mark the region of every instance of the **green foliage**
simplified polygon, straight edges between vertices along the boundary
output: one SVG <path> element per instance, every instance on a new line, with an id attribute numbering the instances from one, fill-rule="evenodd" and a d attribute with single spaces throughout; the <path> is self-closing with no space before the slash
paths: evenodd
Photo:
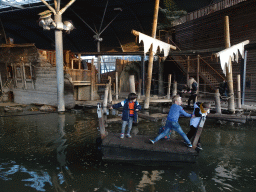
<path id="1" fill-rule="evenodd" d="M 161 8 L 159 9 L 160 11 L 165 17 L 163 20 L 158 22 L 158 29 L 163 30 L 168 30 L 174 25 L 172 24 L 174 20 L 178 19 L 183 16 L 187 14 L 187 12 L 183 10 L 179 10 L 179 9 L 176 4 L 174 0 L 164 0 L 164 4 L 165 8 Z"/>

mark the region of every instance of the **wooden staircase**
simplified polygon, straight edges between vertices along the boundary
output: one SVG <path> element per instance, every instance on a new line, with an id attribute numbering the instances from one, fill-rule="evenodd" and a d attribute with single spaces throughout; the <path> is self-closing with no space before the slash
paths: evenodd
<path id="1" fill-rule="evenodd" d="M 199 75 L 202 80 L 203 78 L 204 83 L 202 84 L 206 84 L 211 90 L 215 90 L 224 79 L 225 79 L 220 66 L 221 65 L 216 62 L 212 62 L 210 57 L 203 58 L 199 56 L 199 66 L 200 64 L 199 71 Z M 189 74 L 189 76 L 197 77 L 197 57 L 190 58 L 187 56 L 171 56 L 177 65 L 185 74 Z M 212 65 L 216 67 L 214 69 L 211 64 L 214 64 Z M 189 64 L 189 70 L 188 67 L 188 62 Z"/>

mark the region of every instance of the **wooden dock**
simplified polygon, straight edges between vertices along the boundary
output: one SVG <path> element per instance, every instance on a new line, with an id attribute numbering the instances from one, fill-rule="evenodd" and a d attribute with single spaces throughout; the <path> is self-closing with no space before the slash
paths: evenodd
<path id="1" fill-rule="evenodd" d="M 161 140 L 154 144 L 149 143 L 150 136 L 138 135 L 132 137 L 131 139 L 127 138 L 121 139 L 119 133 L 110 133 L 102 140 L 102 159 L 105 161 L 117 161 L 133 163 L 134 162 L 143 162 L 148 165 L 153 164 L 162 164 L 174 162 L 179 163 L 195 163 L 198 157 L 199 153 L 193 149 L 186 147 L 182 140 Z"/>

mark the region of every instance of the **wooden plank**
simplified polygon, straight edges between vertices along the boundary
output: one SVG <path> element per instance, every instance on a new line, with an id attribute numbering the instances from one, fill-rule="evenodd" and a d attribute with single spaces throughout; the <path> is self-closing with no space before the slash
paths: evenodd
<path id="1" fill-rule="evenodd" d="M 116 133 L 109 133 L 103 141 L 102 144 L 103 160 L 108 160 L 131 161 L 139 161 L 172 162 L 195 162 L 198 156 L 198 152 L 193 149 L 186 147 L 181 140 L 168 140 L 170 141 L 162 140 L 159 141 L 153 145 L 149 141 L 150 136 L 138 135 L 132 137 L 131 139 L 127 138 L 121 139 L 120 134 Z"/>

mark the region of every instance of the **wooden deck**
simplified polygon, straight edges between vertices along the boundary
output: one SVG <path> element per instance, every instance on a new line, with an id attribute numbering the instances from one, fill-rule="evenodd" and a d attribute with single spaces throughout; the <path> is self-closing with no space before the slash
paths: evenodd
<path id="1" fill-rule="evenodd" d="M 128 138 L 120 139 L 120 134 L 114 133 L 110 133 L 102 140 L 102 152 L 103 156 L 102 159 L 106 161 L 120 161 L 132 163 L 135 162 L 147 162 L 147 165 L 158 163 L 160 164 L 165 163 L 177 162 L 188 163 L 195 163 L 198 157 L 199 153 L 195 151 L 195 150 L 191 148 L 187 148 L 181 140 L 172 140 L 168 141 L 164 140 L 161 140 L 154 144 L 154 145 L 149 142 L 150 136 L 137 135 L 132 137 L 131 139 Z"/>

